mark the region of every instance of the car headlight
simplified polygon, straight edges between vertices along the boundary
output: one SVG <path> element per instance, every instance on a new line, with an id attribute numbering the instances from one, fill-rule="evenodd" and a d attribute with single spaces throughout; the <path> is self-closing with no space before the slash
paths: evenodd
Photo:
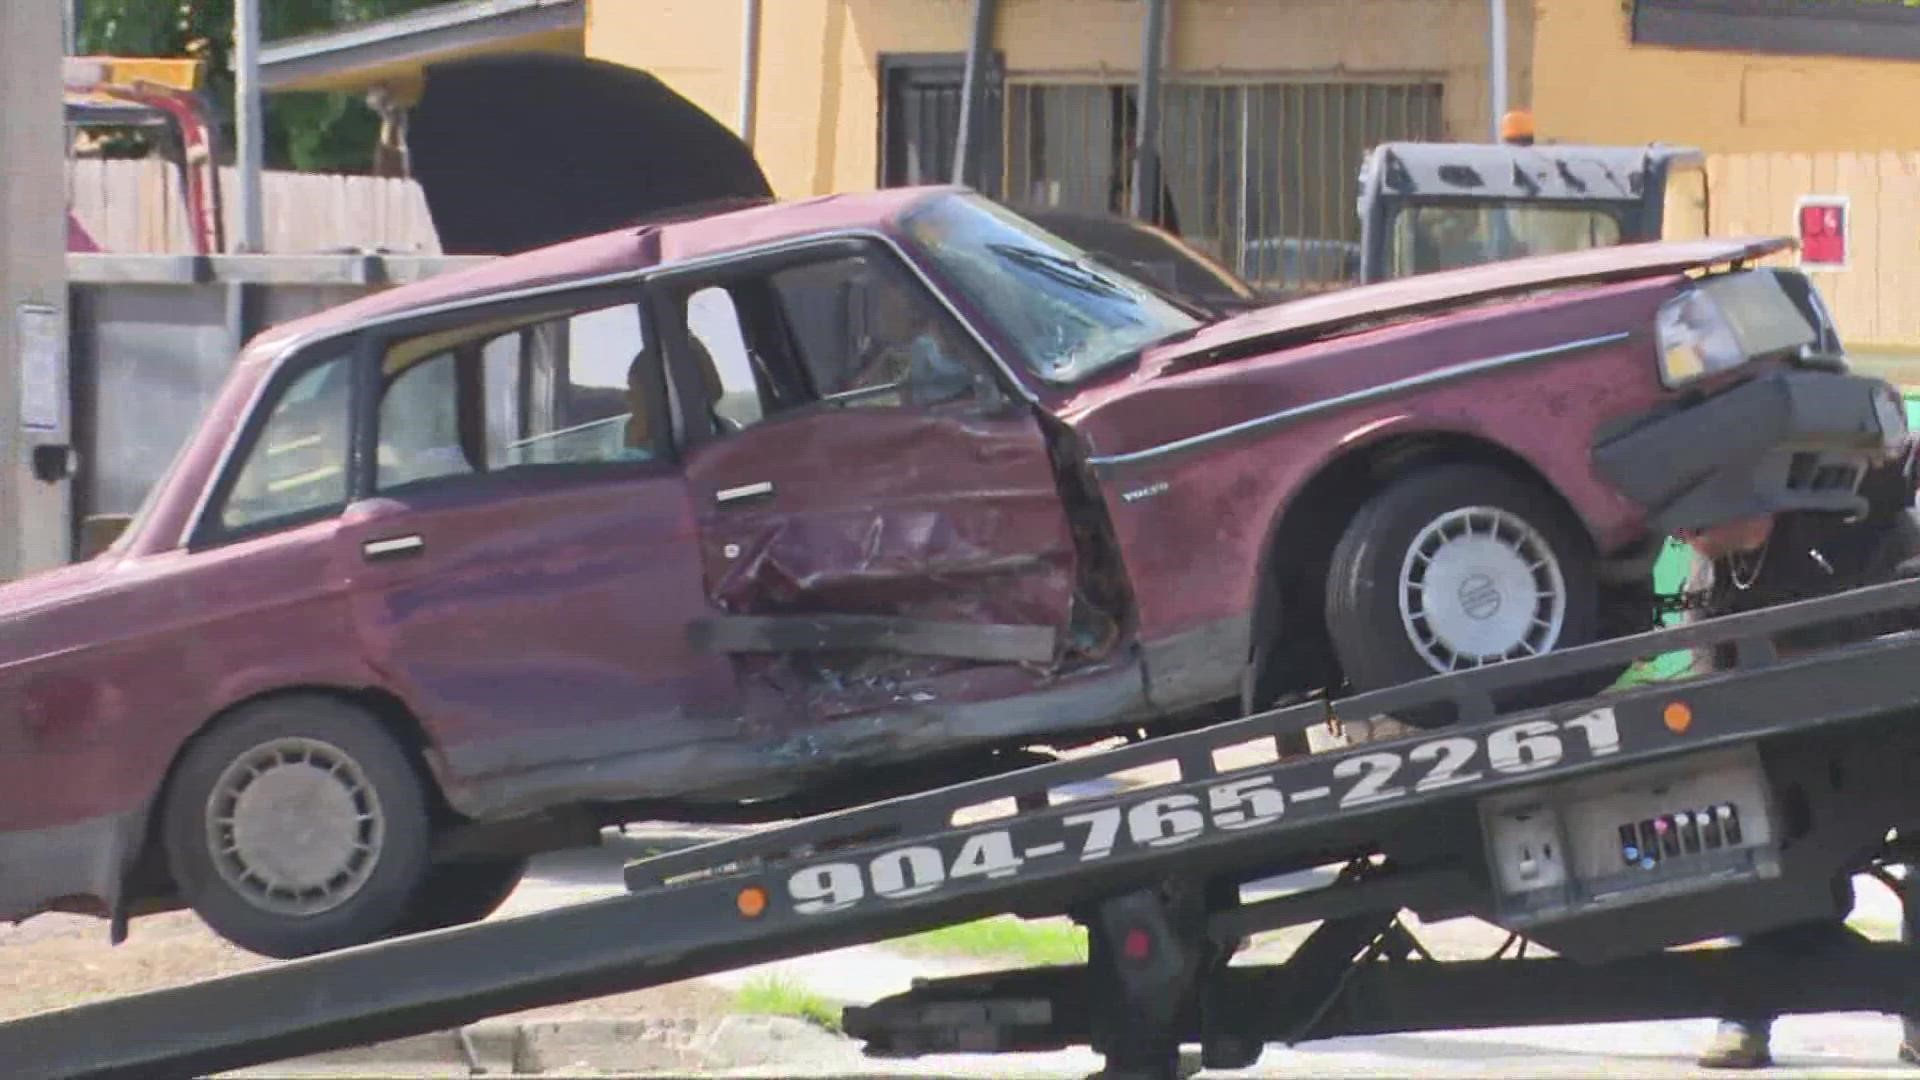
<path id="1" fill-rule="evenodd" d="M 1818 340 L 1815 329 L 1770 271 L 1734 272 L 1707 279 L 1663 303 L 1655 317 L 1662 382 L 1671 387 L 1763 357 L 1794 353 Z"/>

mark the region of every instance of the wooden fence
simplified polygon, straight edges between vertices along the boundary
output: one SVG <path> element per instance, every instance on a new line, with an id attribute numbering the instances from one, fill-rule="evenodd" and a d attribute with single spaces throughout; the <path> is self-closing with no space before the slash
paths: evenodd
<path id="1" fill-rule="evenodd" d="M 441 250 L 420 188 L 414 181 L 377 177 L 268 171 L 262 177 L 264 243 L 271 253 L 308 253 L 346 247 L 382 247 L 399 252 L 437 254 Z M 68 205 L 104 251 L 134 253 L 191 252 L 185 200 L 180 195 L 177 172 L 160 160 L 79 159 L 68 162 Z M 238 226 L 237 181 L 232 167 L 220 170 L 225 224 L 230 246 Z"/>
<path id="2" fill-rule="evenodd" d="M 1762 153 L 1711 155 L 1708 160 L 1709 228 L 1714 235 L 1796 235 L 1795 205 L 1802 196 L 1845 196 L 1848 201 L 1848 257 L 1844 269 L 1809 272 L 1827 300 L 1852 352 L 1910 367 L 1920 359 L 1920 152 L 1877 153 Z M 1780 261 L 1791 265 L 1798 256 L 1790 255 Z"/>

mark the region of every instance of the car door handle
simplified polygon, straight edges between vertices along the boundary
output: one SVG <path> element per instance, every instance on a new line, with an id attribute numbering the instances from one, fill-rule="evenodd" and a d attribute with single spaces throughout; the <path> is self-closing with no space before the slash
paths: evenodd
<path id="1" fill-rule="evenodd" d="M 416 533 L 402 536 L 367 541 L 363 543 L 363 554 L 369 561 L 416 554 L 424 550 L 424 538 Z"/>
<path id="2" fill-rule="evenodd" d="M 725 505 L 770 496 L 774 493 L 774 485 L 770 482 L 759 482 L 719 490 L 714 497 L 716 504 Z"/>

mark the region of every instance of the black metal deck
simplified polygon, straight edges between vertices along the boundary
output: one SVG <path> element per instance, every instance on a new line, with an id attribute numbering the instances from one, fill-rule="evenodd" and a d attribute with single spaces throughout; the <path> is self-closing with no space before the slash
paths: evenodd
<path id="1" fill-rule="evenodd" d="M 1920 582 L 1903 582 L 1445 676 L 1333 702 L 1338 715 L 1366 718 L 1445 701 L 1459 711 L 1454 725 L 1391 742 L 1237 768 L 1222 768 L 1215 752 L 1325 723 L 1330 706 L 1317 701 L 1054 764 L 849 810 L 636 862 L 627 869 L 630 896 L 384 942 L 164 990 L 123 997 L 0 1023 L 0 1061 L 16 1077 L 191 1076 L 444 1028 L 501 1013 L 627 991 L 777 959 L 859 944 L 1002 913 L 1055 914 L 1162 879 L 1223 873 L 1245 880 L 1264 872 L 1320 863 L 1377 833 L 1437 819 L 1492 792 L 1920 710 L 1920 634 L 1906 633 L 1779 660 L 1770 639 L 1786 630 L 1920 605 Z M 1742 665 L 1730 671 L 1501 715 L 1493 695 L 1642 657 L 1728 641 L 1738 642 Z M 1062 789 L 1164 761 L 1178 764 L 1179 780 L 1074 799 Z M 958 814 L 1010 799 L 1020 811 L 955 825 Z"/>

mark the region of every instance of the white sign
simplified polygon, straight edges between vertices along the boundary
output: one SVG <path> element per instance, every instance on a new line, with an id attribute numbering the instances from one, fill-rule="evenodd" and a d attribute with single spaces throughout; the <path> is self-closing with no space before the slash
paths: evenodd
<path id="1" fill-rule="evenodd" d="M 17 336 L 21 383 L 21 424 L 28 431 L 58 431 L 62 425 L 64 381 L 62 377 L 64 346 L 60 313 L 55 307 L 38 304 L 20 304 L 17 313 Z"/>

